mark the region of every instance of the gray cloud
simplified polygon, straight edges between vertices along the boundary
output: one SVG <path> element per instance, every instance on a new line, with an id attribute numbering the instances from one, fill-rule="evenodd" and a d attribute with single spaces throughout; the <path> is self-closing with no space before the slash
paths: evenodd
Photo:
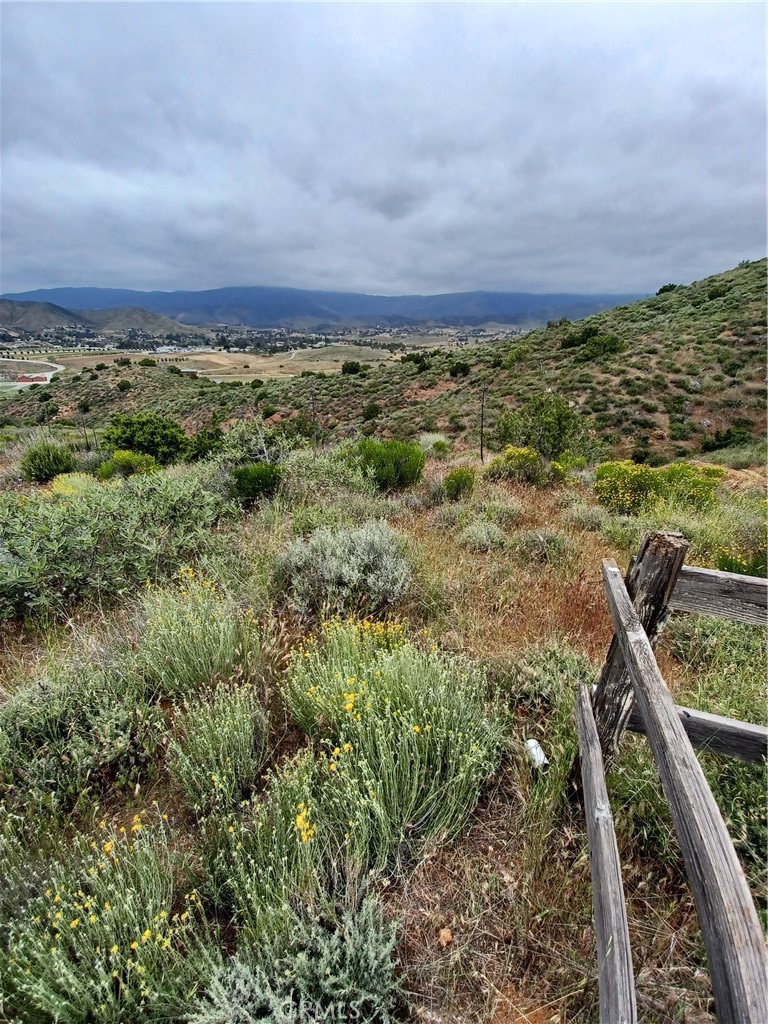
<path id="1" fill-rule="evenodd" d="M 688 281 L 765 254 L 765 9 L 757 4 L 269 4 L 19 3 L 2 3 L 2 291 L 82 284 L 144 288 L 203 288 L 234 284 L 271 284 L 391 293 L 487 289 L 498 290 L 647 291 L 669 280 Z"/>

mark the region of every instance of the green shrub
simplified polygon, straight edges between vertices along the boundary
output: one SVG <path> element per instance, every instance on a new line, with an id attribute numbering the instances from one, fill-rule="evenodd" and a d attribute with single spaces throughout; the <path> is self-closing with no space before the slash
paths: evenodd
<path id="1" fill-rule="evenodd" d="M 436 458 L 441 459 L 446 458 L 450 452 L 450 445 L 446 440 L 438 439 L 432 445 L 429 452 Z"/>
<path id="2" fill-rule="evenodd" d="M 137 366 L 148 367 L 153 367 L 157 365 L 157 361 L 153 358 L 149 357 L 143 357 L 137 361 Z"/>
<path id="3" fill-rule="evenodd" d="M 162 715 L 143 698 L 118 671 L 105 671 L 91 665 L 64 661 L 40 672 L 34 680 L 20 684 L 0 708 L 0 797 L 9 803 L 65 811 L 90 799 L 99 800 L 109 789 L 126 790 L 153 778 L 154 760 L 165 726 Z"/>
<path id="4" fill-rule="evenodd" d="M 500 527 L 494 523 L 483 520 L 476 520 L 464 528 L 458 536 L 458 543 L 474 551 L 486 552 L 506 546 L 506 537 Z"/>
<path id="5" fill-rule="evenodd" d="M 347 855 L 363 870 L 390 865 L 401 849 L 421 840 L 444 841 L 457 833 L 476 804 L 481 785 L 496 768 L 500 750 L 500 732 L 492 705 L 487 706 L 487 683 L 484 676 L 459 659 L 419 647 L 408 639 L 399 623 L 342 623 L 337 621 L 324 624 L 320 640 L 296 652 L 286 679 L 285 696 L 290 712 L 301 728 L 325 747 L 318 758 L 320 777 L 328 782 L 315 800 L 318 836 L 327 821 L 349 836 Z"/>
<path id="6" fill-rule="evenodd" d="M 494 433 L 494 442 L 498 448 L 509 445 L 533 448 L 545 458 L 553 460 L 568 450 L 578 455 L 588 451 L 591 447 L 583 420 L 565 399 L 555 395 L 543 394 L 531 400 L 518 411 L 502 413 L 497 422 Z"/>
<path id="7" fill-rule="evenodd" d="M 232 472 L 233 489 L 235 497 L 243 506 L 248 507 L 260 498 L 272 496 L 278 488 L 282 475 L 282 470 L 279 466 L 265 462 L 261 462 L 235 468 Z"/>
<path id="8" fill-rule="evenodd" d="M 40 494 L 0 493 L 0 618 L 46 612 L 62 615 L 75 604 L 84 601 L 97 607 L 129 592 L 144 581 L 164 578 L 190 559 L 198 557 L 211 545 L 211 529 L 225 510 L 225 499 L 213 489 L 214 480 L 198 470 L 187 470 L 183 475 L 163 473 L 132 476 L 121 488 L 98 487 L 79 494 L 50 497 Z"/>
<path id="9" fill-rule="evenodd" d="M 536 564 L 555 564 L 562 558 L 567 548 L 567 541 L 563 534 L 551 529 L 543 529 L 518 533 L 513 541 L 513 547 L 517 555 L 526 562 Z"/>
<path id="10" fill-rule="evenodd" d="M 364 371 L 364 366 L 359 361 L 351 360 L 345 360 L 342 364 L 341 370 L 342 374 L 349 375 L 354 375 L 359 374 Z"/>
<path id="11" fill-rule="evenodd" d="M 266 756 L 267 722 L 266 715 L 252 686 L 248 684 L 231 685 L 222 683 L 211 690 L 185 698 L 174 718 L 175 738 L 171 740 L 168 766 L 171 777 L 184 792 L 191 807 L 201 815 L 217 810 L 229 811 L 248 794 L 257 781 Z"/>
<path id="12" fill-rule="evenodd" d="M 167 465 L 182 458 L 186 452 L 187 439 L 180 425 L 174 420 L 148 412 L 129 415 L 125 414 L 117 414 L 112 417 L 110 425 L 104 430 L 103 441 L 105 448 L 115 450 L 126 450 L 151 455 L 160 465 Z"/>
<path id="13" fill-rule="evenodd" d="M 364 614 L 382 612 L 405 596 L 411 584 L 412 570 L 403 539 L 384 522 L 369 522 L 356 529 L 319 529 L 307 540 L 298 539 L 292 542 L 279 560 L 276 573 L 277 591 L 302 615 L 358 612 Z"/>
<path id="14" fill-rule="evenodd" d="M 382 412 L 382 407 L 373 400 L 365 405 L 362 411 L 362 418 L 364 422 L 372 421 L 378 418 Z"/>
<path id="15" fill-rule="evenodd" d="M 131 389 L 132 385 L 130 381 L 126 380 L 120 380 L 117 384 L 117 390 L 122 393 L 124 393 Z"/>
<path id="16" fill-rule="evenodd" d="M 0 959 L 0 985 L 9 1019 L 25 1024 L 54 1020 L 63 1024 L 96 1021 L 130 1024 L 142 1018 L 185 1020 L 207 975 L 206 963 L 216 966 L 219 956 L 213 943 L 201 954 L 209 935 L 195 892 L 186 891 L 180 859 L 172 854 L 169 831 L 142 811 L 120 832 L 103 824 L 93 837 L 83 834 L 57 840 L 49 863 L 29 869 L 31 838 L 6 821 L 0 841 L 5 887 L 14 894 L 10 918 L 5 918 Z"/>
<path id="17" fill-rule="evenodd" d="M 82 493 L 89 491 L 99 486 L 92 476 L 86 473 L 78 472 L 62 474 L 53 479 L 51 487 L 51 493 L 57 495 L 70 495 Z"/>
<path id="18" fill-rule="evenodd" d="M 470 364 L 465 361 L 459 361 L 452 363 L 449 369 L 449 373 L 451 377 L 466 377 L 470 372 Z"/>
<path id="19" fill-rule="evenodd" d="M 58 475 L 72 472 L 76 467 L 76 461 L 72 451 L 53 441 L 42 440 L 29 446 L 22 457 L 20 463 L 20 469 L 23 476 L 26 480 L 39 483 L 46 483 Z"/>
<path id="20" fill-rule="evenodd" d="M 535 484 L 542 484 L 546 479 L 546 469 L 542 460 L 539 455 L 533 448 L 508 445 L 504 450 L 503 454 L 493 459 L 484 473 L 489 479 L 496 480 L 503 479 L 515 482 L 523 482 Z"/>
<path id="21" fill-rule="evenodd" d="M 400 489 L 411 486 L 419 481 L 425 462 L 424 452 L 418 444 L 394 440 L 378 441 L 371 439 L 365 439 L 358 443 L 357 454 L 365 471 L 371 475 L 379 489 L 387 491 Z"/>
<path id="22" fill-rule="evenodd" d="M 227 1024 L 258 1020 L 268 1024 L 346 1024 L 349 1020 L 367 1024 L 386 1024 L 395 1020 L 391 1015 L 399 991 L 394 962 L 395 925 L 385 920 L 381 903 L 374 897 L 366 897 L 357 911 L 345 911 L 339 921 L 295 918 L 281 954 L 270 962 L 262 955 L 260 964 L 253 965 L 236 958 L 218 971 L 189 1024 Z"/>
<path id="23" fill-rule="evenodd" d="M 475 470 L 469 467 L 460 467 L 447 474 L 443 481 L 443 486 L 445 490 L 445 494 L 448 499 L 454 501 L 459 500 L 471 494 L 475 483 Z"/>
<path id="24" fill-rule="evenodd" d="M 96 476 L 101 480 L 108 480 L 116 476 L 125 478 L 138 474 L 146 474 L 159 471 L 160 467 L 152 456 L 134 452 L 120 450 L 113 453 L 112 457 L 101 465 L 96 472 Z"/>
<path id="25" fill-rule="evenodd" d="M 198 430 L 189 441 L 187 447 L 187 460 L 195 461 L 207 458 L 221 451 L 224 445 L 225 434 L 219 427 L 209 427 Z"/>

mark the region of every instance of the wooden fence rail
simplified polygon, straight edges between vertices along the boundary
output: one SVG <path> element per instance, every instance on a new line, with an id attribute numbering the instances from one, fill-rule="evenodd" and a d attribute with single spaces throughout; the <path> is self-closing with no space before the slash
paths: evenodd
<path id="1" fill-rule="evenodd" d="M 768 1020 L 768 955 L 751 893 L 724 822 L 678 714 L 676 706 L 659 671 L 652 648 L 615 563 L 608 561 L 602 563 L 606 592 L 616 634 L 631 679 L 634 692 L 672 816 L 698 912 L 707 955 L 720 1024 L 765 1024 Z"/>
<path id="2" fill-rule="evenodd" d="M 600 1012 L 601 1020 L 621 1024 L 637 1024 L 637 1013 L 626 908 L 617 843 L 605 780 L 602 754 L 588 689 L 582 685 L 577 696 L 576 721 L 579 742 L 583 797 L 589 843 L 596 939 L 598 952 Z"/>
<path id="3" fill-rule="evenodd" d="M 768 760 L 768 728 L 721 716 L 677 705 L 676 708 L 679 719 L 694 748 L 701 749 L 753 763 L 758 763 Z M 627 726 L 628 731 L 645 734 L 646 730 L 642 716 L 635 706 L 631 711 Z"/>
<path id="4" fill-rule="evenodd" d="M 697 567 L 683 566 L 680 571 L 669 604 L 670 610 L 699 614 L 710 615 L 744 623 L 764 626 L 768 624 L 768 587 L 765 579 L 740 575 Z"/>
<path id="5" fill-rule="evenodd" d="M 637 1020 L 623 891 L 605 777 L 625 729 L 646 734 L 670 809 L 701 924 L 720 1024 L 768 1024 L 768 954 L 751 893 L 721 814 L 694 752 L 694 746 L 754 763 L 768 760 L 768 728 L 676 705 L 658 669 L 652 648 L 672 611 L 709 615 L 755 625 L 768 625 L 768 581 L 682 565 L 689 544 L 680 534 L 660 533 L 646 538 L 624 579 L 614 561 L 603 562 L 604 583 L 615 632 L 597 685 L 590 691 L 580 687 L 575 711 L 580 750 L 571 772 L 570 791 L 584 806 L 590 850 L 596 934 L 600 964 L 600 1021 L 605 1024 Z"/>

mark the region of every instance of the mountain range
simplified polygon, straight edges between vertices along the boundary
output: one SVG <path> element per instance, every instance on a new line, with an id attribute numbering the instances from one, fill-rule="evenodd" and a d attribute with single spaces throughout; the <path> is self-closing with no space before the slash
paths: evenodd
<path id="1" fill-rule="evenodd" d="M 207 326 L 240 324 L 253 327 L 288 326 L 313 327 L 326 326 L 425 323 L 439 323 L 453 325 L 476 325 L 484 323 L 503 323 L 529 327 L 541 325 L 552 319 L 579 319 L 643 297 L 639 295 L 491 292 L 480 291 L 431 295 L 383 296 L 343 292 L 332 292 L 255 286 L 251 287 L 229 287 L 203 291 L 145 291 L 97 288 L 58 288 L 3 294 L 0 299 L 59 306 L 72 319 L 84 318 L 93 323 L 94 311 L 133 308 L 160 315 L 182 324 Z"/>

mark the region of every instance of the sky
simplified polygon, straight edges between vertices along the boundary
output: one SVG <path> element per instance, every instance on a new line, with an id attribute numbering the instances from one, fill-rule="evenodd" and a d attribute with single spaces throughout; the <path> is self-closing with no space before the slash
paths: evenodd
<path id="1" fill-rule="evenodd" d="M 512 3 L 508 4 L 78 3 L 1 2 L 0 7 L 1 89 L 0 292 L 70 285 L 170 290 L 257 284 L 391 294 L 484 290 L 647 293 L 668 282 L 686 283 L 766 254 L 766 7 L 759 3 Z"/>

